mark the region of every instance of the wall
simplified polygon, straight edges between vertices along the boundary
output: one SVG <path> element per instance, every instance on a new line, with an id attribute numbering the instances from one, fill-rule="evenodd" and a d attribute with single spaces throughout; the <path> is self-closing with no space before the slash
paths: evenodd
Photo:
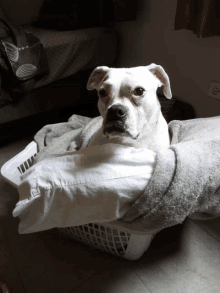
<path id="1" fill-rule="evenodd" d="M 43 2 L 43 0 L 1 0 L 0 3 L 0 18 L 2 18 L 6 20 L 11 21 L 16 24 L 19 25 L 27 24 L 31 21 L 36 21 L 39 13 L 40 8 Z"/>
<path id="2" fill-rule="evenodd" d="M 197 117 L 208 117 L 220 115 L 220 101 L 211 98 L 207 95 L 211 80 L 220 81 L 220 37 L 213 37 L 200 39 L 190 31 L 186 30 L 174 31 L 174 24 L 177 0 L 140 0 L 138 16 L 138 20 L 133 22 L 117 23 L 113 26 L 118 31 L 120 38 L 119 52 L 117 64 L 120 67 L 130 67 L 134 66 L 147 65 L 153 62 L 162 65 L 170 77 L 171 85 L 173 96 L 190 103 L 195 109 Z"/>

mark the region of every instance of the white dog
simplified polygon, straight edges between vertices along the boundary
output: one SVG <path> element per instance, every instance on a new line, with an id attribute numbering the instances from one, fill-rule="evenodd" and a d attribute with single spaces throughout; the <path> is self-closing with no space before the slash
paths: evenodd
<path id="1" fill-rule="evenodd" d="M 109 143 L 115 143 L 138 148 L 144 147 L 156 152 L 162 150 L 170 145 L 168 126 L 161 112 L 161 109 L 156 92 L 158 87 L 163 86 L 163 90 L 164 94 L 168 99 L 172 98 L 170 86 L 169 77 L 161 66 L 152 63 L 151 65 L 132 68 L 110 68 L 105 66 L 97 67 L 90 76 L 87 85 L 87 89 L 92 90 L 96 89 L 99 97 L 98 106 L 100 113 L 103 118 L 103 125 L 90 141 L 89 145 L 99 145 Z"/>

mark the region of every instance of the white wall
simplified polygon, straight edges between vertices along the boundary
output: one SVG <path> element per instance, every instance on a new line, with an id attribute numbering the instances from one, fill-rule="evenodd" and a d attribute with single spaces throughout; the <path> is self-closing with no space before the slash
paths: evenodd
<path id="1" fill-rule="evenodd" d="M 173 96 L 190 103 L 194 107 L 197 117 L 208 117 L 220 115 L 220 101 L 208 97 L 208 91 L 211 80 L 220 81 L 220 37 L 214 37 L 199 39 L 193 32 L 186 30 L 174 31 L 174 23 L 176 10 L 177 0 L 140 0 L 139 16 L 137 21 L 122 23 L 117 23 L 113 26 L 118 30 L 120 37 L 119 53 L 118 57 L 117 66 L 124 67 L 147 65 L 153 62 L 162 65 L 170 77 L 171 85 Z"/>

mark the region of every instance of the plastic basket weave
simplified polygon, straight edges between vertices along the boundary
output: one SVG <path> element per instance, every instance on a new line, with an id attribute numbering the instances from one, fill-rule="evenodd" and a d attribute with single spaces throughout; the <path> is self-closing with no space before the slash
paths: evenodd
<path id="1" fill-rule="evenodd" d="M 75 240 L 79 241 L 92 247 L 130 260 L 135 260 L 141 257 L 146 250 L 149 246 L 154 236 L 155 235 L 140 235 L 132 234 L 114 229 L 106 225 L 95 223 L 91 223 L 85 225 L 72 227 L 62 228 L 58 228 L 59 232 Z M 24 150 L 4 164 L 1 169 L 1 174 L 4 179 L 12 185 L 17 188 L 21 182 L 20 176 L 24 173 L 33 165 L 34 159 L 37 153 L 37 145 L 33 140 Z"/>

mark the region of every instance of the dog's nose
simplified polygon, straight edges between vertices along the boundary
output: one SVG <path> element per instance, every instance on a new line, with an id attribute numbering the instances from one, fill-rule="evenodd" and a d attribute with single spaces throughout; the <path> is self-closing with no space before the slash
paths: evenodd
<path id="1" fill-rule="evenodd" d="M 123 106 L 119 104 L 118 105 L 114 105 L 108 109 L 106 120 L 108 121 L 115 120 L 121 120 L 125 119 L 127 113 L 127 109 Z"/>

